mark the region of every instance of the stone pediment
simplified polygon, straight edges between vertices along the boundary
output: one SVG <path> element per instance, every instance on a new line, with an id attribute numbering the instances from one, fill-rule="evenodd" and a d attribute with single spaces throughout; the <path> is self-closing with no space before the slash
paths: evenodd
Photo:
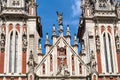
<path id="1" fill-rule="evenodd" d="M 55 47 L 58 46 L 56 47 L 61 47 L 61 51 L 63 47 L 66 46 L 68 47 L 73 55 L 77 57 L 78 61 L 84 65 L 84 67 L 85 65 L 88 72 L 89 70 L 89 68 L 84 62 L 81 58 L 79 54 L 75 51 L 73 47 L 68 43 L 64 37 L 58 37 L 56 43 L 52 46 L 51 47 L 49 51 L 48 50 L 48 54 L 47 52 L 44 57 L 43 57 L 41 61 L 36 68 L 35 71 L 36 74 L 39 73 L 40 67 L 40 65 L 41 67 L 43 63 L 47 60 L 48 56 L 50 56 L 50 55 L 54 50 Z M 70 75 L 70 71 L 68 70 L 67 66 L 63 66 L 62 68 L 57 69 L 57 70 L 56 74 L 55 72 L 56 76 L 69 76 Z M 66 58 L 62 58 L 60 59 L 64 59 Z M 62 56 L 61 55 L 61 57 L 62 57 Z M 40 74 L 38 74 L 38 75 L 39 75 Z"/>

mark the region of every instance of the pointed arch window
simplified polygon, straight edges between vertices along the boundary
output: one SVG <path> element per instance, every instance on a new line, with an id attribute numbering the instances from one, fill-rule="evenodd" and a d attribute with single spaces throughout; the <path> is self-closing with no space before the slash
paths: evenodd
<path id="1" fill-rule="evenodd" d="M 106 33 L 104 33 L 103 37 L 104 49 L 105 62 L 106 68 L 106 72 L 111 72 L 109 71 L 114 72 L 113 60 L 112 49 L 111 41 L 111 37 L 109 33 L 104 34 Z M 108 43 L 107 44 L 107 42 L 108 42 Z M 110 66 L 109 67 L 109 65 L 110 65 Z M 111 67 L 111 68 L 110 69 L 110 67 Z"/>
<path id="2" fill-rule="evenodd" d="M 13 72 L 16 73 L 17 73 L 17 70 L 18 66 L 17 68 L 18 56 L 18 35 L 17 31 L 12 31 L 10 35 L 10 39 L 9 50 L 9 73 Z"/>
<path id="3" fill-rule="evenodd" d="M 106 39 L 106 35 L 105 32 L 103 36 L 104 48 L 104 52 L 105 60 L 106 68 L 106 72 L 109 72 L 108 66 L 108 62 L 107 51 Z"/>
<path id="4" fill-rule="evenodd" d="M 111 42 L 111 38 L 109 34 L 108 33 L 108 38 L 109 46 L 110 56 L 110 60 L 111 68 L 112 72 L 114 72 L 113 65 L 113 58 L 112 53 Z"/>
<path id="5" fill-rule="evenodd" d="M 13 49 L 12 51 L 13 43 L 13 32 L 11 32 L 10 37 L 10 43 L 9 56 L 9 70 L 10 74 L 12 70 L 12 59 Z"/>
<path id="6" fill-rule="evenodd" d="M 14 71 L 16 74 L 17 70 L 17 63 L 18 59 L 17 61 L 18 55 L 18 33 L 16 31 L 15 36 L 15 51 L 14 64 Z"/>

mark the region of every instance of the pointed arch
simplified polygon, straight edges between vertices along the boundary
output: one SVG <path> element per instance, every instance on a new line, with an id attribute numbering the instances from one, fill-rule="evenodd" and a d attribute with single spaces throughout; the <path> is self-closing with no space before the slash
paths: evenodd
<path id="1" fill-rule="evenodd" d="M 111 31 L 111 27 L 109 25 L 108 28 L 108 32 L 111 33 L 113 33 Z"/>
<path id="2" fill-rule="evenodd" d="M 8 27 L 9 27 L 9 32 L 11 32 L 13 28 L 13 24 L 11 22 Z"/>
<path id="3" fill-rule="evenodd" d="M 16 74 L 17 70 L 17 66 L 18 56 L 18 34 L 16 30 L 15 35 L 15 51 L 14 64 L 14 71 Z"/>
<path id="4" fill-rule="evenodd" d="M 20 24 L 16 24 L 16 28 L 19 33 L 20 31 Z"/>
<path id="5" fill-rule="evenodd" d="M 114 72 L 113 64 L 113 60 L 112 51 L 111 38 L 110 34 L 108 32 L 108 41 L 109 45 L 110 57 L 110 63 L 112 72 Z"/>
<path id="6" fill-rule="evenodd" d="M 106 38 L 106 34 L 104 32 L 103 37 L 104 50 L 105 62 L 106 68 L 106 72 L 109 72 L 108 63 L 107 51 Z"/>
<path id="7" fill-rule="evenodd" d="M 9 74 L 10 73 L 12 72 L 17 73 L 18 63 L 18 48 L 19 50 L 18 42 L 19 38 L 18 40 L 19 36 L 18 32 L 19 33 L 17 30 L 16 30 L 14 31 L 10 31 L 10 35 L 9 40 L 10 44 L 9 42 L 9 68 L 8 66 L 9 70 Z"/>
<path id="8" fill-rule="evenodd" d="M 101 32 L 102 34 L 105 30 L 105 27 L 103 25 L 101 28 Z"/>
<path id="9" fill-rule="evenodd" d="M 12 71 L 12 59 L 13 49 L 12 51 L 13 45 L 13 30 L 10 34 L 10 39 L 9 52 L 9 73 L 13 72 Z"/>

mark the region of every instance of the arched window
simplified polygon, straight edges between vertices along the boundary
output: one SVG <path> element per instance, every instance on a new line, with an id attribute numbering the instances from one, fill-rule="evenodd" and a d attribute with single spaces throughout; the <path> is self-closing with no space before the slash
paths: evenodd
<path id="1" fill-rule="evenodd" d="M 12 51 L 13 43 L 13 32 L 11 32 L 10 37 L 10 43 L 9 56 L 9 73 L 11 73 L 12 69 L 12 59 L 13 49 Z"/>
<path id="2" fill-rule="evenodd" d="M 18 59 L 17 61 L 18 55 L 18 33 L 16 31 L 15 36 L 15 51 L 14 64 L 14 71 L 16 74 L 17 70 L 17 63 Z"/>
<path id="3" fill-rule="evenodd" d="M 106 36 L 104 32 L 103 38 L 104 50 L 105 62 L 106 68 L 106 72 L 109 72 L 108 66 L 108 62 L 107 51 L 106 38 Z"/>
<path id="4" fill-rule="evenodd" d="M 106 34 L 104 33 L 104 35 L 103 35 L 103 44 L 104 44 L 104 56 L 105 56 L 105 65 L 106 65 L 106 72 L 110 72 L 111 71 L 111 72 L 114 72 L 114 66 L 113 65 L 112 45 L 111 45 L 111 37 L 109 33 Z M 108 42 L 108 43 L 105 43 Z M 108 56 L 109 55 L 109 56 Z M 109 59 L 109 60 L 108 59 Z M 109 62 L 108 62 L 109 61 Z M 110 65 L 110 66 L 109 65 Z M 111 68 L 110 68 L 111 67 Z"/>
<path id="5" fill-rule="evenodd" d="M 10 35 L 10 39 L 9 50 L 9 73 L 11 73 L 13 71 L 15 73 L 17 73 L 17 69 L 18 57 L 18 35 L 17 31 L 14 32 L 13 30 Z M 13 66 L 13 69 L 12 68 Z"/>
<path id="6" fill-rule="evenodd" d="M 112 72 L 114 72 L 113 65 L 113 59 L 112 52 L 111 43 L 111 39 L 109 34 L 108 33 L 108 38 L 109 46 L 110 56 L 110 60 L 111 64 L 110 62 L 111 66 Z"/>

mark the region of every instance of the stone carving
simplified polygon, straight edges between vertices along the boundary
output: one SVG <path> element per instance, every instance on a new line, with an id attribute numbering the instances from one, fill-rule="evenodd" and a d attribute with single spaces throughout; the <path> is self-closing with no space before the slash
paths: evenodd
<path id="1" fill-rule="evenodd" d="M 1 35 L 0 45 L 1 49 L 1 52 L 4 52 L 5 50 L 5 34 L 3 32 Z"/>
<path id="2" fill-rule="evenodd" d="M 26 0 L 25 5 L 25 9 L 28 13 L 29 12 L 29 8 L 31 4 L 31 1 Z"/>
<path id="3" fill-rule="evenodd" d="M 95 54 L 94 55 L 93 51 L 91 51 L 90 58 L 90 64 L 91 68 L 95 68 L 96 67 Z"/>
<path id="4" fill-rule="evenodd" d="M 59 25 L 62 25 L 63 27 L 63 16 L 62 18 L 63 13 L 58 13 L 57 11 L 58 21 Z"/>
<path id="5" fill-rule="evenodd" d="M 61 60 L 61 64 L 58 68 L 58 70 L 57 75 L 68 76 L 70 75 L 70 72 L 68 71 L 68 67 L 64 65 L 64 59 L 67 57 L 63 56 L 60 56 L 59 59 Z"/>
<path id="6" fill-rule="evenodd" d="M 96 36 L 96 47 L 97 51 L 100 51 L 100 40 L 99 36 Z"/>
<path id="7" fill-rule="evenodd" d="M 68 68 L 67 66 L 61 67 L 59 65 L 57 75 L 68 76 L 70 75 L 70 71 L 69 73 Z"/>
<path id="8" fill-rule="evenodd" d="M 24 33 L 22 38 L 23 46 L 23 52 L 26 52 L 27 48 L 27 37 Z"/>
<path id="9" fill-rule="evenodd" d="M 3 0 L 2 5 L 2 7 L 6 7 L 7 4 L 5 0 Z"/>
<path id="10" fill-rule="evenodd" d="M 29 59 L 27 65 L 28 63 L 29 71 L 29 72 L 33 72 L 34 70 L 35 64 L 33 54 L 31 50 L 30 52 Z"/>
<path id="11" fill-rule="evenodd" d="M 0 42 L 0 46 L 3 47 L 5 46 L 5 40 L 1 40 Z"/>
<path id="12" fill-rule="evenodd" d="M 116 44 L 117 51 L 120 51 L 120 45 L 119 36 L 116 36 L 115 40 Z"/>

